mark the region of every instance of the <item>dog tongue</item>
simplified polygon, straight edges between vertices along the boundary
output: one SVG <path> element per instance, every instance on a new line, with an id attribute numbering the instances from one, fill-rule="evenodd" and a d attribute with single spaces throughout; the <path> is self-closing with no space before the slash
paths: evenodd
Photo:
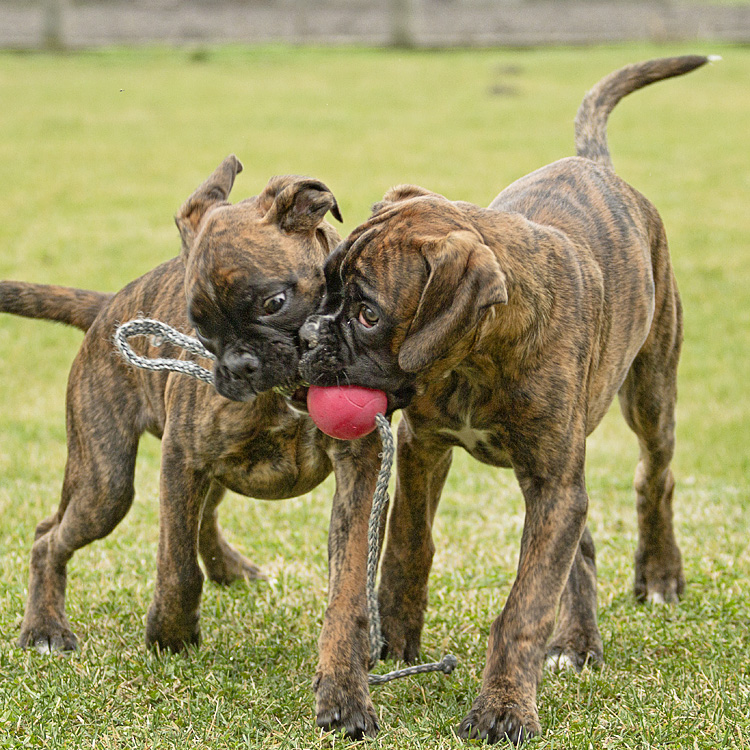
<path id="1" fill-rule="evenodd" d="M 327 435 L 338 439 L 349 440 L 361 437 L 375 430 L 375 414 L 380 413 L 385 414 L 387 407 L 387 396 L 383 391 L 352 385 L 331 387 L 310 386 L 308 390 L 307 405 L 310 416 L 318 428 Z"/>

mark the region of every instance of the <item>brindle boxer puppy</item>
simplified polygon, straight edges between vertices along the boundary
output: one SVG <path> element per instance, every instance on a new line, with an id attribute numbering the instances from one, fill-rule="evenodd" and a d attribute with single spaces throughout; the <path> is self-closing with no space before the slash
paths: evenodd
<path id="1" fill-rule="evenodd" d="M 379 466 L 377 435 L 349 443 L 326 438 L 298 408 L 304 405 L 304 388 L 287 399 L 270 389 L 277 386 L 295 387 L 298 362 L 298 329 L 320 302 L 324 285 L 322 262 L 340 238 L 322 218 L 329 210 L 340 220 L 336 199 L 322 182 L 293 176 L 273 178 L 261 194 L 231 206 L 226 200 L 241 164 L 231 155 L 185 203 L 176 218 L 183 245 L 182 253 L 113 295 L 17 282 L 0 282 L 0 311 L 64 322 L 87 332 L 70 374 L 67 399 L 68 457 L 59 511 L 38 525 L 32 551 L 28 600 L 19 642 L 43 651 L 75 649 L 77 642 L 65 615 L 66 563 L 77 549 L 112 532 L 132 503 L 134 466 L 140 436 L 145 430 L 162 438 L 160 529 L 155 595 L 147 619 L 147 643 L 175 650 L 199 642 L 199 607 L 203 577 L 198 562 L 199 552 L 210 579 L 222 583 L 259 576 L 259 569 L 226 543 L 218 526 L 216 509 L 227 488 L 262 500 L 294 497 L 310 491 L 334 469 L 337 485 L 332 516 L 331 602 L 325 623 L 347 620 L 354 605 L 350 590 L 339 586 L 338 566 L 353 557 L 341 530 L 362 504 L 370 505 Z M 172 373 L 156 373 L 132 368 L 115 353 L 112 337 L 117 324 L 145 313 L 185 331 L 193 328 L 217 358 L 214 368 L 216 387 Z M 169 345 L 156 348 L 143 338 L 132 345 L 147 356 L 180 356 L 184 353 Z M 375 726 L 371 704 L 366 717 L 343 717 L 354 735 L 359 725 Z M 333 648 L 321 653 L 322 665 L 338 658 Z"/>
<path id="2" fill-rule="evenodd" d="M 588 500 L 584 477 L 585 441 L 618 393 L 623 414 L 640 441 L 640 460 L 636 474 L 639 543 L 635 559 L 635 591 L 639 600 L 675 602 L 685 587 L 672 521 L 675 382 L 682 332 L 681 309 L 663 227 L 655 207 L 614 173 L 606 140 L 606 118 L 621 97 L 656 80 L 686 73 L 704 64 L 708 58 L 691 56 L 632 65 L 605 78 L 585 96 L 576 121 L 577 156 L 552 163 L 509 186 L 485 209 L 412 186 L 395 187 L 325 263 L 327 290 L 321 314 L 311 317 L 300 333 L 311 349 L 301 358 L 301 375 L 313 384 L 348 382 L 385 390 L 391 410 L 404 409 L 398 436 L 398 479 L 389 523 L 379 596 L 387 654 L 412 661 L 418 654 L 433 550 L 431 528 L 455 446 L 462 446 L 482 462 L 514 469 L 527 504 L 517 577 L 504 608 L 492 625 L 481 692 L 457 732 L 464 737 L 519 743 L 541 731 L 535 699 L 545 655 L 580 667 L 588 661 L 602 662 L 603 648 L 597 625 L 594 546 L 586 525 Z"/>

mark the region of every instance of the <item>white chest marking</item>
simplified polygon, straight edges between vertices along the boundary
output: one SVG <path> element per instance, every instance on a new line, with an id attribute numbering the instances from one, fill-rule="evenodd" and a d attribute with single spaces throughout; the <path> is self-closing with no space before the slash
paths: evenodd
<path id="1" fill-rule="evenodd" d="M 470 424 L 466 423 L 458 430 L 453 430 L 446 428 L 441 429 L 440 432 L 457 440 L 464 448 L 470 452 L 474 451 L 479 443 L 487 444 L 492 433 L 488 430 L 482 430 L 473 428 Z"/>

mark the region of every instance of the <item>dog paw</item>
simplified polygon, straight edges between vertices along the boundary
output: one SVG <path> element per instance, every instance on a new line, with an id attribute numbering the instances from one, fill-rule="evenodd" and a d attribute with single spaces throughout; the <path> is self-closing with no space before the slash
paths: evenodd
<path id="1" fill-rule="evenodd" d="M 603 655 L 600 651 L 592 650 L 575 650 L 568 648 L 553 647 L 549 649 L 545 662 L 545 668 L 552 673 L 562 672 L 568 670 L 573 670 L 580 673 L 585 667 L 596 668 L 603 666 L 604 662 Z"/>
<path id="2" fill-rule="evenodd" d="M 684 590 L 685 580 L 681 575 L 665 579 L 663 578 L 640 583 L 635 585 L 635 594 L 637 601 L 656 605 L 675 604 L 679 601 Z"/>
<path id="3" fill-rule="evenodd" d="M 418 617 L 418 622 L 408 621 L 400 617 L 396 617 L 385 614 L 381 611 L 381 632 L 383 640 L 383 646 L 381 652 L 381 659 L 388 659 L 399 660 L 409 663 L 416 662 L 419 657 L 421 642 L 422 616 Z"/>
<path id="4" fill-rule="evenodd" d="M 42 625 L 30 626 L 23 625 L 18 642 L 20 648 L 35 648 L 39 653 L 44 654 L 75 651 L 77 647 L 77 638 L 70 628 L 60 623 L 54 622 Z"/>
<path id="5" fill-rule="evenodd" d="M 457 734 L 460 738 L 470 740 L 481 740 L 491 744 L 508 741 L 516 746 L 541 733 L 541 728 L 535 710 L 525 710 L 515 703 L 496 703 L 480 694 L 469 712 L 457 729 Z"/>
<path id="6" fill-rule="evenodd" d="M 569 632 L 562 633 L 554 637 L 548 648 L 545 663 L 545 668 L 552 672 L 561 672 L 569 669 L 579 672 L 586 667 L 598 668 L 604 665 L 603 645 L 598 629 L 591 633 Z"/>
<path id="7" fill-rule="evenodd" d="M 680 600 L 685 588 L 685 580 L 681 567 L 675 570 L 650 571 L 650 575 L 640 567 L 636 565 L 636 576 L 634 589 L 636 600 L 642 603 L 648 603 L 656 605 L 675 604 Z"/>
<path id="8" fill-rule="evenodd" d="M 146 633 L 146 643 L 149 648 L 161 651 L 182 652 L 189 646 L 200 646 L 201 636 L 197 611 L 192 617 L 171 617 L 165 616 L 156 608 L 152 605 L 147 616 Z"/>
<path id="9" fill-rule="evenodd" d="M 232 554 L 226 554 L 221 557 L 204 558 L 204 563 L 209 580 L 219 585 L 228 585 L 236 581 L 267 580 L 267 576 L 263 573 L 261 569 L 234 549 L 230 548 Z"/>
<path id="10" fill-rule="evenodd" d="M 326 731 L 338 731 L 343 730 L 346 736 L 355 740 L 362 740 L 365 736 L 374 737 L 379 729 L 376 714 L 370 697 L 365 678 L 363 686 L 355 685 L 354 681 L 341 683 L 318 673 L 313 684 L 316 695 L 316 725 Z"/>

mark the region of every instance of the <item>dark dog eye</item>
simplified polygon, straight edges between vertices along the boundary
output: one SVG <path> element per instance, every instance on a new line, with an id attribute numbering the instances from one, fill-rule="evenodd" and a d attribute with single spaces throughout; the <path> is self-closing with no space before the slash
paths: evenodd
<path id="1" fill-rule="evenodd" d="M 284 305 L 287 296 L 286 291 L 282 291 L 264 300 L 263 305 L 264 314 L 271 315 L 277 313 Z"/>
<path id="2" fill-rule="evenodd" d="M 358 320 L 361 325 L 366 328 L 373 328 L 379 321 L 379 315 L 368 306 L 363 304 L 360 308 Z"/>

